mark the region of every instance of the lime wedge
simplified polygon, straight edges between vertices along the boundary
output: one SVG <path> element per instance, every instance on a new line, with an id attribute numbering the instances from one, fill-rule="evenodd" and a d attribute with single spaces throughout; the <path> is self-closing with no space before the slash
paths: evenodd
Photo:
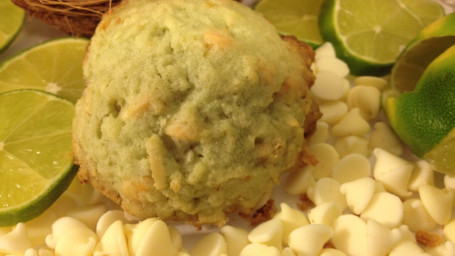
<path id="1" fill-rule="evenodd" d="M 12 41 L 16 36 L 22 27 L 24 20 L 25 14 L 24 10 L 15 5 L 9 0 L 0 0 L 0 52 L 6 49 Z"/>
<path id="2" fill-rule="evenodd" d="M 399 93 L 412 91 L 426 68 L 430 62 L 451 46 L 455 44 L 455 13 L 453 13 L 437 20 L 425 28 L 413 39 L 402 53 L 401 53 L 392 69 L 390 79 L 392 88 L 396 89 Z"/>
<path id="3" fill-rule="evenodd" d="M 283 35 L 293 35 L 298 39 L 307 43 L 314 47 L 318 46 L 323 42 L 318 27 L 318 16 L 321 8 L 322 0 L 262 0 L 253 8 L 259 12 L 276 27 L 279 33 Z"/>
<path id="4" fill-rule="evenodd" d="M 455 155 L 455 112 L 451 110 L 455 109 L 455 72 L 453 67 L 455 66 L 455 44 L 432 61 L 424 71 L 413 91 L 404 93 L 396 97 L 391 97 L 386 100 L 385 109 L 391 125 L 400 138 L 406 143 L 417 156 L 430 160 L 435 170 L 453 175 L 455 172 L 454 166 L 455 162 L 454 153 Z"/>
<path id="5" fill-rule="evenodd" d="M 76 172 L 73 162 L 71 129 L 74 112 L 74 106 L 71 102 L 42 91 L 34 90 L 17 90 L 0 94 L 0 149 L 0 226 L 8 226 L 34 218 L 48 208 L 69 185 Z"/>
<path id="6" fill-rule="evenodd" d="M 75 103 L 81 95 L 84 88 L 82 69 L 82 65 L 88 40 L 81 38 L 61 38 L 46 42 L 28 49 L 9 59 L 2 63 L 0 67 L 0 92 L 2 92 L 19 89 L 34 89 L 43 90 L 60 96 Z"/>
<path id="7" fill-rule="evenodd" d="M 357 75 L 384 75 L 389 72 L 397 57 L 407 44 L 417 35 L 419 31 L 433 21 L 443 16 L 444 12 L 443 8 L 436 2 L 428 0 L 325 0 L 321 9 L 319 25 L 323 39 L 332 42 L 339 57 L 348 63 L 352 74 Z"/>

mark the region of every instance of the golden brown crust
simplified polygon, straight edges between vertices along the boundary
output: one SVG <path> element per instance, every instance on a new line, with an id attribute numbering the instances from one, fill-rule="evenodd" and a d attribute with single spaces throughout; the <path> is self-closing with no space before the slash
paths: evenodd
<path id="1" fill-rule="evenodd" d="M 433 232 L 423 231 L 416 231 L 415 235 L 417 243 L 425 247 L 435 247 L 444 243 L 444 239 L 439 235 Z"/>

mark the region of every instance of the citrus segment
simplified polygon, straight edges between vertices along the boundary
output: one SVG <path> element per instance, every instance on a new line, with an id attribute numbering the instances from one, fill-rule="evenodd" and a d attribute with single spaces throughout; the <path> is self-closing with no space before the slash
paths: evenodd
<path id="1" fill-rule="evenodd" d="M 319 46 L 322 42 L 322 38 L 319 31 L 318 24 L 318 18 L 322 2 L 322 0 L 262 0 L 255 5 L 255 10 L 263 14 L 265 18 L 271 22 L 277 29 L 280 34 L 285 35 L 293 35 L 298 39 L 307 43 L 314 47 Z"/>
<path id="2" fill-rule="evenodd" d="M 88 39 L 76 38 L 63 38 L 49 41 L 26 50 L 3 63 L 0 68 L 0 92 L 26 88 L 42 90 L 55 94 L 74 102 L 80 97 L 84 88 L 82 69 L 82 64 L 88 42 Z"/>
<path id="3" fill-rule="evenodd" d="M 416 86 L 414 91 L 404 93 L 396 98 L 387 98 L 386 109 L 391 125 L 402 140 L 409 145 L 413 152 L 420 157 L 429 157 L 427 153 L 436 148 L 440 152 L 454 149 L 446 141 L 452 141 L 453 138 L 447 137 L 455 126 L 455 112 L 450 110 L 455 109 L 455 73 L 453 69 L 455 65 L 455 45 L 448 49 L 434 60 L 430 64 L 422 75 Z M 445 144 L 442 148 L 437 145 L 441 143 Z M 434 151 L 431 155 L 434 157 Z"/>
<path id="4" fill-rule="evenodd" d="M 0 146 L 0 226 L 8 226 L 22 221 L 26 221 L 36 216 L 45 210 L 67 187 L 75 174 L 73 163 L 71 133 L 72 119 L 74 115 L 74 105 L 70 102 L 45 92 L 34 90 L 18 90 L 0 94 Z"/>
<path id="5" fill-rule="evenodd" d="M 418 0 L 408 1 L 386 0 L 381 1 L 373 0 L 328 0 L 323 3 L 319 21 L 319 25 L 323 39 L 332 42 L 339 57 L 346 61 L 350 67 L 352 75 L 383 75 L 389 72 L 395 60 L 401 51 L 418 32 L 430 22 L 440 17 L 444 14 L 442 7 L 438 3 L 428 0 Z"/>
<path id="6" fill-rule="evenodd" d="M 22 27 L 24 20 L 25 14 L 24 10 L 20 8 L 15 5 L 9 0 L 0 0 L 0 53 L 7 48 L 7 47 L 12 41 L 16 36 Z"/>
<path id="7" fill-rule="evenodd" d="M 398 58 L 391 72 L 391 86 L 399 92 L 412 91 L 420 77 L 430 62 L 444 51 L 455 43 L 455 13 L 452 13 L 437 20 L 422 30 L 409 44 Z"/>
<path id="8" fill-rule="evenodd" d="M 453 176 L 455 173 L 455 129 L 452 129 L 446 137 L 438 144 L 434 148 L 424 155 L 424 158 L 428 159 L 433 169 L 441 172 L 449 174 Z"/>

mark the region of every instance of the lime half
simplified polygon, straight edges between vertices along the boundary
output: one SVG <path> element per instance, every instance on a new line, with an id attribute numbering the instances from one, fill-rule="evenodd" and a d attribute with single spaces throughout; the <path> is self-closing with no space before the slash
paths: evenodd
<path id="1" fill-rule="evenodd" d="M 22 27 L 24 20 L 25 14 L 24 10 L 15 5 L 9 0 L 0 0 L 0 52 L 4 51 L 9 45 L 16 36 Z"/>
<path id="2" fill-rule="evenodd" d="M 401 53 L 392 69 L 390 80 L 392 88 L 396 89 L 399 93 L 412 91 L 415 87 L 422 74 L 431 61 L 438 56 L 448 48 L 455 44 L 455 13 L 453 13 L 437 20 L 426 27 L 413 39 L 402 53 Z"/>
<path id="3" fill-rule="evenodd" d="M 0 146 L 0 226 L 8 226 L 31 219 L 37 216 L 50 206 L 68 186 L 76 173 L 76 169 L 73 164 L 71 129 L 74 112 L 74 105 L 68 101 L 45 92 L 34 90 L 17 90 L 0 94 Z"/>
<path id="4" fill-rule="evenodd" d="M 46 42 L 28 49 L 9 59 L 3 62 L 0 67 L 0 92 L 2 92 L 19 89 L 34 89 L 43 90 L 60 96 L 75 103 L 81 95 L 84 88 L 82 69 L 82 65 L 88 43 L 88 39 L 76 38 L 61 38 Z"/>
<path id="5" fill-rule="evenodd" d="M 336 50 L 338 56 L 349 64 L 352 75 L 384 75 L 389 72 L 397 57 L 404 48 L 418 33 L 422 29 L 430 23 L 444 15 L 444 10 L 439 4 L 431 0 L 326 0 L 322 7 L 319 22 L 320 31 L 324 40 L 332 42 Z"/>
<path id="6" fill-rule="evenodd" d="M 322 2 L 322 0 L 262 0 L 255 6 L 255 10 L 263 14 L 265 18 L 271 22 L 277 29 L 280 34 L 285 35 L 293 35 L 298 39 L 307 43 L 314 47 L 319 46 L 322 42 L 322 38 L 319 32 L 318 23 L 318 18 Z"/>

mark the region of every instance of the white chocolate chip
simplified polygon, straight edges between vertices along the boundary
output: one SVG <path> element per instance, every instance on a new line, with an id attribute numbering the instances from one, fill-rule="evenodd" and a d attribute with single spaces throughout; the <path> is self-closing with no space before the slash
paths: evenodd
<path id="1" fill-rule="evenodd" d="M 320 71 L 316 73 L 316 78 L 313 85 L 310 90 L 314 96 L 318 99 L 326 101 L 333 101 L 340 100 L 343 95 L 343 79 L 335 73 L 328 71 Z"/>
<path id="2" fill-rule="evenodd" d="M 450 241 L 446 241 L 446 242 L 442 244 L 432 248 L 427 248 L 425 251 L 433 256 L 442 256 L 455 255 L 455 243 L 454 243 Z"/>
<path id="3" fill-rule="evenodd" d="M 349 182 L 358 179 L 366 177 L 370 177 L 371 173 L 371 167 L 369 159 L 364 156 L 360 154 L 354 154 L 350 154 L 345 156 L 332 168 L 331 177 L 337 180 L 341 183 Z"/>
<path id="4" fill-rule="evenodd" d="M 61 237 L 58 242 L 55 248 L 55 255 L 76 256 L 91 256 L 95 249 L 97 242 L 97 238 L 94 232 L 87 228 L 85 229 L 76 229 L 70 230 Z"/>
<path id="5" fill-rule="evenodd" d="M 450 222 L 445 225 L 443 229 L 443 233 L 445 238 L 453 243 L 455 243 L 455 219 L 452 219 Z"/>
<path id="6" fill-rule="evenodd" d="M 344 196 L 340 191 L 340 183 L 332 178 L 324 177 L 317 181 L 315 185 L 308 188 L 307 194 L 310 199 L 317 205 L 327 202 L 336 202 L 340 207 L 343 211 L 346 207 L 346 200 Z"/>
<path id="7" fill-rule="evenodd" d="M 362 213 L 365 209 L 373 196 L 375 192 L 376 185 L 374 180 L 370 178 L 362 178 L 346 183 L 342 184 L 340 188 L 340 192 L 344 194 L 346 198 L 347 204 L 349 208 L 353 213 L 358 214 Z"/>
<path id="8" fill-rule="evenodd" d="M 444 176 L 444 185 L 446 189 L 450 189 L 455 190 L 455 176 L 445 175 Z"/>
<path id="9" fill-rule="evenodd" d="M 375 148 L 373 152 L 376 158 L 376 163 L 373 170 L 374 178 L 384 184 L 385 188 L 389 191 L 398 195 L 402 197 L 410 196 L 412 194 L 407 190 L 409 181 L 411 177 L 414 166 L 413 164 L 384 150 L 380 148 Z"/>
<path id="10" fill-rule="evenodd" d="M 354 215 L 350 214 L 342 215 L 335 220 L 333 226 L 334 233 L 331 239 L 336 248 L 342 251 L 348 255 L 358 255 L 360 256 L 367 255 L 367 235 L 366 223 L 360 218 Z"/>
<path id="11" fill-rule="evenodd" d="M 167 256 L 171 256 L 177 253 L 178 249 L 173 247 L 171 239 L 169 230 L 165 222 L 161 220 L 155 220 L 150 226 L 143 234 L 138 235 L 142 237 L 135 237 L 135 234 L 133 234 L 134 239 L 139 239 L 137 246 L 134 250 L 136 253 L 132 255 L 141 256 L 148 256 L 152 252 L 157 255 Z M 194 256 L 199 255 L 195 253 Z M 195 247 L 198 245 L 196 243 Z"/>
<path id="12" fill-rule="evenodd" d="M 315 184 L 315 180 L 312 173 L 311 168 L 305 168 L 305 169 L 293 171 L 287 178 L 285 184 L 285 188 L 288 193 L 293 194 L 301 194 L 306 193 L 307 189 L 311 186 Z"/>
<path id="13" fill-rule="evenodd" d="M 407 225 L 402 225 L 397 228 L 401 233 L 401 241 L 409 241 L 413 243 L 417 243 L 415 235 L 416 234 L 412 232 Z"/>
<path id="14" fill-rule="evenodd" d="M 353 108 L 337 123 L 332 127 L 332 134 L 340 137 L 344 136 L 355 135 L 359 136 L 364 135 L 368 133 L 370 129 L 370 125 L 360 114 L 360 110 L 357 108 Z"/>
<path id="15" fill-rule="evenodd" d="M 319 108 L 322 114 L 320 121 L 326 122 L 326 123 L 331 125 L 335 124 L 341 120 L 348 112 L 348 108 L 347 104 L 341 101 L 335 101 L 333 102 L 324 102 L 319 104 Z"/>
<path id="16" fill-rule="evenodd" d="M 183 246 L 183 241 L 182 236 L 177 228 L 173 226 L 169 226 L 169 233 L 171 241 L 172 246 L 179 251 L 182 250 Z"/>
<path id="17" fill-rule="evenodd" d="M 381 148 L 393 154 L 398 156 L 402 155 L 403 151 L 403 146 L 399 138 L 394 132 L 386 123 L 382 122 L 376 122 L 373 127 L 373 130 L 370 136 L 370 142 L 372 148 Z"/>
<path id="18" fill-rule="evenodd" d="M 386 88 L 388 84 L 387 80 L 386 80 L 382 78 L 371 76 L 360 76 L 356 78 L 355 77 L 354 83 L 356 86 L 361 85 L 371 86 L 375 87 L 381 91 Z"/>
<path id="19" fill-rule="evenodd" d="M 318 73 L 325 71 L 329 71 L 335 73 L 337 76 L 342 77 L 346 77 L 349 73 L 349 68 L 347 64 L 341 60 L 336 58 L 324 57 L 326 58 L 319 58 L 316 60 L 315 67 Z"/>
<path id="20" fill-rule="evenodd" d="M 336 55 L 335 50 L 333 46 L 330 42 L 326 42 L 320 46 L 315 50 L 315 59 L 323 58 L 328 57 L 332 58 L 336 58 Z"/>
<path id="21" fill-rule="evenodd" d="M 422 185 L 419 189 L 419 194 L 423 205 L 429 214 L 437 224 L 444 225 L 449 222 L 452 215 L 453 201 L 454 201 L 455 191 L 451 190 L 441 189 L 431 185 Z"/>
<path id="22" fill-rule="evenodd" d="M 248 240 L 252 243 L 262 244 L 273 247 L 278 248 L 280 251 L 282 247 L 282 241 L 283 227 L 279 219 L 275 218 L 262 223 L 249 232 L 248 236 Z"/>
<path id="23" fill-rule="evenodd" d="M 11 254 L 22 254 L 29 248 L 33 246 L 27 235 L 27 229 L 24 223 L 18 223 L 9 233 L 0 236 L 0 253 Z"/>
<path id="24" fill-rule="evenodd" d="M 310 169 L 313 176 L 316 180 L 321 178 L 330 176 L 331 170 L 336 164 L 339 160 L 339 154 L 332 145 L 325 143 L 319 143 L 309 147 L 310 152 L 314 155 L 318 162 L 315 166 L 306 166 L 303 170 Z"/>
<path id="25" fill-rule="evenodd" d="M 314 133 L 312 135 L 309 140 L 309 144 L 312 145 L 320 143 L 325 143 L 328 141 L 329 137 L 329 127 L 327 123 L 322 121 L 318 121 L 316 124 L 316 129 Z"/>
<path id="26" fill-rule="evenodd" d="M 370 120 L 374 118 L 378 115 L 381 105 L 380 98 L 381 92 L 375 87 L 359 85 L 352 88 L 349 92 L 347 96 L 347 104 L 350 109 L 355 108 L 359 108 L 361 116 L 367 120 Z"/>
<path id="27" fill-rule="evenodd" d="M 46 237 L 46 244 L 49 248 L 54 249 L 56 255 L 79 256 L 92 255 L 95 249 L 98 239 L 95 233 L 91 230 L 84 224 L 78 220 L 71 217 L 62 217 L 54 222 L 52 225 L 52 233 Z"/>
<path id="28" fill-rule="evenodd" d="M 281 206 L 281 211 L 273 217 L 281 221 L 282 227 L 283 227 L 282 231 L 283 235 L 282 234 L 283 244 L 288 244 L 288 242 L 289 234 L 294 230 L 299 227 L 310 224 L 307 218 L 303 212 L 297 209 L 292 208 L 287 205 L 288 204 L 282 203 L 281 202 L 280 208 Z"/>
<path id="29" fill-rule="evenodd" d="M 307 213 L 311 224 L 323 224 L 329 226 L 331 226 L 334 220 L 339 217 L 342 213 L 342 211 L 337 203 L 333 202 L 325 202 L 309 210 Z"/>
<path id="30" fill-rule="evenodd" d="M 403 204 L 404 206 L 404 211 L 403 224 L 407 225 L 412 231 L 418 231 L 420 230 L 425 231 L 429 231 L 435 228 L 436 223 L 431 217 L 427 211 L 424 207 L 421 200 L 417 198 L 407 199 Z"/>
<path id="31" fill-rule="evenodd" d="M 289 245 L 297 254 L 301 255 L 316 256 L 322 249 L 324 245 L 333 235 L 333 231 L 331 227 L 326 225 L 320 224 L 309 224 L 296 229 L 290 233 L 289 238 Z"/>
<path id="32" fill-rule="evenodd" d="M 404 207 L 399 197 L 387 192 L 379 192 L 381 193 L 374 194 L 366 209 L 362 212 L 361 217 L 367 220 L 374 220 L 378 222 L 387 227 L 392 228 L 397 227 L 401 222 L 403 218 L 404 212 Z"/>
<path id="33" fill-rule="evenodd" d="M 287 247 L 283 249 L 281 253 L 281 256 L 296 256 L 296 255 L 292 249 L 293 248 Z"/>
<path id="34" fill-rule="evenodd" d="M 348 79 L 344 78 L 346 79 L 343 79 L 343 95 L 341 99 L 341 100 L 346 101 L 347 96 L 351 88 L 351 84 Z"/>
<path id="35" fill-rule="evenodd" d="M 369 256 L 385 256 L 388 252 L 392 250 L 392 249 L 401 239 L 401 231 L 397 229 L 392 229 L 392 230 L 373 220 L 367 220 L 367 251 Z"/>
<path id="36" fill-rule="evenodd" d="M 121 220 L 116 220 L 103 232 L 103 236 L 101 237 L 100 241 L 97 245 L 95 250 L 94 255 L 108 255 L 129 256 L 128 248 L 126 239 L 125 234 L 123 228 L 123 224 Z"/>
<path id="37" fill-rule="evenodd" d="M 430 164 L 427 161 L 423 160 L 419 160 L 415 163 L 415 167 L 413 171 L 409 182 L 408 187 L 411 191 L 418 191 L 419 187 L 423 185 L 429 184 L 430 185 L 434 185 L 434 173 L 431 168 Z"/>
<path id="38" fill-rule="evenodd" d="M 109 228 L 111 224 L 119 220 L 123 222 L 127 222 L 123 211 L 121 210 L 112 210 L 104 213 L 99 219 L 96 226 L 96 233 L 98 237 L 103 237 L 105 231 Z"/>
<path id="39" fill-rule="evenodd" d="M 225 255 L 227 256 L 227 246 L 225 241 L 222 235 L 218 233 L 211 233 L 198 240 L 191 251 L 191 255 L 194 256 L 202 256 L 221 255 Z M 150 253 L 151 252 L 156 253 L 156 252 L 152 250 L 148 252 Z M 158 255 L 162 255 L 160 254 L 155 254 Z"/>
<path id="40" fill-rule="evenodd" d="M 281 256 L 281 254 L 279 250 L 275 247 L 262 244 L 252 243 L 254 244 L 249 244 L 245 247 L 242 250 L 239 255 L 240 256 L 259 256 L 257 255 L 264 256 Z"/>
<path id="41" fill-rule="evenodd" d="M 127 238 L 129 251 L 131 255 L 136 255 L 142 243 L 143 243 L 144 239 L 143 239 L 150 227 L 158 220 L 154 218 L 150 218 L 135 224 L 125 224 L 124 227 L 124 231 Z"/>
<path id="42" fill-rule="evenodd" d="M 84 224 L 78 220 L 71 217 L 62 217 L 55 221 L 52 225 L 52 233 L 46 236 L 46 244 L 49 248 L 54 249 L 56 248 L 61 239 L 65 238 L 65 235 L 67 239 L 68 237 L 67 233 L 70 231 L 79 230 L 91 235 L 86 238 L 94 237 L 95 239 L 94 241 L 86 241 L 89 242 L 94 242 L 93 249 L 95 248 L 96 242 L 96 234 L 95 234 Z M 86 245 L 91 247 L 91 244 Z M 93 235 L 90 233 L 91 231 Z"/>
<path id="43" fill-rule="evenodd" d="M 363 137 L 351 135 L 352 136 L 347 136 L 336 139 L 334 143 L 334 146 L 337 151 L 340 155 L 341 157 L 354 153 L 360 154 L 368 158 L 371 154 L 371 148 L 369 140 Z"/>
<path id="44" fill-rule="evenodd" d="M 431 256 L 431 255 L 426 253 L 416 244 L 409 241 L 403 241 L 405 242 L 401 242 L 390 252 L 389 256 Z"/>
<path id="45" fill-rule="evenodd" d="M 221 228 L 221 233 L 223 236 L 226 242 L 227 250 L 227 255 L 231 255 L 235 256 L 239 255 L 242 249 L 249 243 L 248 238 L 248 233 L 246 230 L 239 228 L 227 225 Z"/>

